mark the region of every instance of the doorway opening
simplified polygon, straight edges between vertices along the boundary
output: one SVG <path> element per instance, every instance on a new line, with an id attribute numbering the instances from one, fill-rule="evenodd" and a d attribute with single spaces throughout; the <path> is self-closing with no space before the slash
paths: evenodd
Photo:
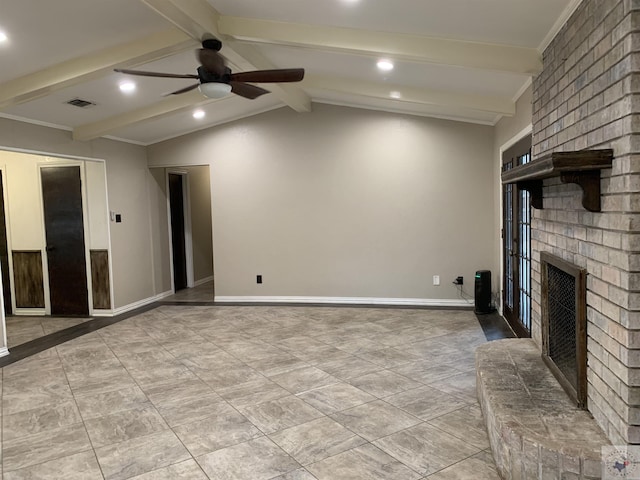
<path id="1" fill-rule="evenodd" d="M 171 241 L 173 270 L 173 291 L 177 292 L 193 286 L 193 272 L 189 265 L 192 264 L 191 244 L 190 223 L 187 174 L 180 172 L 181 173 L 168 172 L 167 175 Z"/>
<path id="2" fill-rule="evenodd" d="M 163 297 L 168 301 L 214 301 L 214 280 L 211 183 L 209 165 L 185 166 L 150 168 L 151 177 L 155 180 L 152 184 L 151 195 L 159 208 L 166 208 L 166 224 L 163 220 L 154 227 L 164 237 L 158 239 L 156 279 L 157 290 L 169 293 Z"/>

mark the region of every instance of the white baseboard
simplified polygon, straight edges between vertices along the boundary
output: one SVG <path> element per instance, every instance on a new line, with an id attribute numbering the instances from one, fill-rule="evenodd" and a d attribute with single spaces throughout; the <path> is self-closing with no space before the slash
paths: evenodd
<path id="1" fill-rule="evenodd" d="M 6 356 L 10 353 L 7 347 L 0 347 L 0 357 Z"/>
<path id="2" fill-rule="evenodd" d="M 16 308 L 14 312 L 15 316 L 45 316 L 46 312 L 44 308 Z"/>
<path id="3" fill-rule="evenodd" d="M 174 292 L 170 290 L 154 296 L 146 298 L 118 308 L 112 310 L 112 314 L 113 316 L 122 314 L 150 304 L 163 299 L 173 294 Z M 100 316 L 99 314 L 95 316 Z"/>
<path id="4" fill-rule="evenodd" d="M 164 292 L 153 297 L 153 301 L 158 301 L 175 294 L 175 292 L 171 290 Z"/>
<path id="5" fill-rule="evenodd" d="M 458 299 L 429 299 L 407 298 L 382 298 L 360 297 L 312 297 L 290 296 L 215 296 L 215 302 L 242 303 L 286 303 L 309 304 L 338 304 L 371 305 L 408 306 L 449 307 L 468 307 L 473 305 L 473 301 Z"/>
<path id="6" fill-rule="evenodd" d="M 196 287 L 206 283 L 210 282 L 214 280 L 214 276 L 213 275 L 196 281 L 194 283 L 194 287 Z"/>
<path id="7" fill-rule="evenodd" d="M 91 315 L 93 317 L 110 317 L 114 316 L 114 311 L 111 309 L 101 309 L 97 310 L 94 310 Z"/>

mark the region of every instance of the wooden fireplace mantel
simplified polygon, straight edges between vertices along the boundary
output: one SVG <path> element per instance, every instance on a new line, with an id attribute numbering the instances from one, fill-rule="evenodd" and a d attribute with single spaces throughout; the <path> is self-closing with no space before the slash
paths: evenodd
<path id="1" fill-rule="evenodd" d="M 567 152 L 555 152 L 525 164 L 513 168 L 502 173 L 501 178 L 503 184 L 517 184 L 519 188 L 529 191 L 531 195 L 531 205 L 538 209 L 543 209 L 543 180 L 548 178 L 559 177 L 563 183 L 574 183 L 579 185 L 583 190 L 582 204 L 586 210 L 594 212 L 601 212 L 600 197 L 600 170 L 611 167 L 613 158 L 613 149 L 605 149 L 601 150 L 594 150 Z"/>

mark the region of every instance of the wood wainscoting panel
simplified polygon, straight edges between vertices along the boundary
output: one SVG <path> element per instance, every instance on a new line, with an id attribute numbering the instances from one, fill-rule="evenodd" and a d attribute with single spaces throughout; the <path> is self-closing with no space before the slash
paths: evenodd
<path id="1" fill-rule="evenodd" d="M 109 265 L 108 258 L 108 250 L 90 250 L 92 285 L 93 309 L 111 309 L 110 298 Z"/>
<path id="2" fill-rule="evenodd" d="M 41 251 L 36 250 L 32 251 L 12 251 L 15 295 L 16 299 L 16 308 L 45 308 L 44 286 L 43 279 L 42 256 Z"/>

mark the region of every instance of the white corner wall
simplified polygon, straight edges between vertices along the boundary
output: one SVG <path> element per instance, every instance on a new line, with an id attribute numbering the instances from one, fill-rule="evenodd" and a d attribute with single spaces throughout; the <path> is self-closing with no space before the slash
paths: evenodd
<path id="1" fill-rule="evenodd" d="M 473 296 L 473 275 L 478 269 L 496 270 L 494 191 L 496 187 L 493 156 L 494 136 L 493 127 L 316 104 L 312 113 L 302 115 L 285 108 L 149 146 L 149 166 L 210 165 L 211 176 L 214 258 L 217 297 L 307 297 L 460 300 L 457 288 L 451 284 L 455 276 L 464 275 L 467 295 Z M 433 286 L 433 275 L 440 275 L 441 286 Z M 257 274 L 263 275 L 264 284 L 255 284 Z"/>
<path id="2" fill-rule="evenodd" d="M 6 200 L 7 228 L 9 235 L 9 243 L 13 250 L 41 250 L 43 254 L 46 246 L 40 176 L 40 167 L 46 165 L 76 165 L 82 169 L 86 196 L 83 206 L 88 223 L 87 228 L 88 237 L 84 239 L 89 249 L 108 249 L 109 243 L 106 179 L 104 161 L 83 161 L 10 151 L 0 149 L 0 168 L 4 173 L 5 192 Z"/>
<path id="3" fill-rule="evenodd" d="M 45 162 L 47 158 L 15 152 L 0 151 L 0 166 L 3 170 L 4 177 L 6 205 L 5 204 L 8 238 L 8 242 L 12 250 L 44 250 L 46 242 L 45 238 L 42 199 L 38 166 L 38 162 Z"/>

